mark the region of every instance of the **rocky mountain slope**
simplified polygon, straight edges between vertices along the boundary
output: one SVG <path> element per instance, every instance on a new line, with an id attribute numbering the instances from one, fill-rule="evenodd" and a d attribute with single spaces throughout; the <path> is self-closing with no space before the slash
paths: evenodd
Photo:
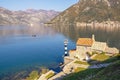
<path id="1" fill-rule="evenodd" d="M 89 23 L 95 21 L 99 22 L 110 21 L 120 21 L 120 0 L 79 0 L 79 2 L 73 5 L 58 15 L 58 16 L 51 20 L 51 23 L 60 23 L 67 24 L 79 22 L 85 22 Z"/>
<path id="2" fill-rule="evenodd" d="M 11 11 L 7 9 L 0 7 L 0 25 L 8 25 L 19 24 L 28 25 L 38 23 L 36 24 L 41 23 L 43 23 L 48 21 L 54 17 L 59 14 L 59 12 L 51 10 L 47 11 L 48 10 L 38 10 L 30 9 L 23 11 Z"/>

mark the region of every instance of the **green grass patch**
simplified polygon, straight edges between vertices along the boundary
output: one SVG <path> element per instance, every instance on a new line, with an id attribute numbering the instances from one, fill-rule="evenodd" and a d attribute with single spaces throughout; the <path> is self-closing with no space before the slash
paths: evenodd
<path id="1" fill-rule="evenodd" d="M 105 68 L 91 69 L 80 70 L 79 72 L 70 74 L 71 75 L 68 75 L 62 79 L 65 80 L 119 80 L 120 76 L 119 78 L 120 70 L 120 56 L 119 56 L 112 57 L 117 60 L 113 62 L 115 63 L 113 64 L 112 64 Z"/>
<path id="2" fill-rule="evenodd" d="M 94 77 L 88 80 L 119 80 L 120 78 L 120 60 L 117 60 L 115 63 L 105 68 L 97 73 L 96 73 L 95 77 Z"/>
<path id="3" fill-rule="evenodd" d="M 86 65 L 91 65 L 87 62 L 79 61 L 75 61 L 74 63 Z"/>
<path id="4" fill-rule="evenodd" d="M 95 51 L 94 52 L 93 50 L 92 55 L 97 54 L 99 53 Z"/>
<path id="5" fill-rule="evenodd" d="M 115 55 L 108 59 L 100 63 L 109 63 L 114 62 L 120 59 L 120 55 L 118 54 Z"/>
<path id="6" fill-rule="evenodd" d="M 53 72 L 49 73 L 46 77 L 46 79 L 48 79 L 52 77 L 53 75 L 54 77 L 54 73 Z"/>
<path id="7" fill-rule="evenodd" d="M 110 56 L 103 54 L 98 54 L 92 58 L 93 60 L 100 61 L 104 61 L 110 58 Z"/>
<path id="8" fill-rule="evenodd" d="M 100 69 L 86 69 L 77 73 L 73 73 L 69 75 L 68 75 L 64 78 L 62 79 L 65 80 L 83 80 L 91 76 L 94 76 L 98 71 L 102 70 L 102 68 Z M 88 78 L 88 80 L 89 80 L 89 79 Z"/>
<path id="9" fill-rule="evenodd" d="M 74 71 L 75 72 L 77 72 L 84 71 L 86 68 L 77 67 Z"/>

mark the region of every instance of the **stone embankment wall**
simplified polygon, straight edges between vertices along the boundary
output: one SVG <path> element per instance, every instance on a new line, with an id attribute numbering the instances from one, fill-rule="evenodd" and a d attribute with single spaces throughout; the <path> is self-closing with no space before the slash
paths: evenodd
<path id="1" fill-rule="evenodd" d="M 64 56 L 64 65 L 65 65 L 73 61 L 74 59 L 66 56 L 65 58 Z"/>
<path id="2" fill-rule="evenodd" d="M 78 27 L 79 26 L 84 27 L 85 26 L 98 27 L 98 26 L 101 27 L 110 27 L 108 28 L 113 27 L 111 28 L 117 27 L 115 28 L 120 27 L 120 22 L 116 21 L 106 21 L 104 22 L 93 22 L 89 23 L 81 22 L 76 22 L 76 26 Z"/>

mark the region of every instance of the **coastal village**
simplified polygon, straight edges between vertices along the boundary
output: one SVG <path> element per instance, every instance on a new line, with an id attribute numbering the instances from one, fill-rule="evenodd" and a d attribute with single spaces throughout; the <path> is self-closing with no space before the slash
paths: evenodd
<path id="1" fill-rule="evenodd" d="M 0 0 L 0 58 L 0 80 L 120 80 L 120 35 L 119 37 L 120 31 L 120 0 L 73 0 L 69 1 L 65 0 L 57 0 L 53 1 L 47 0 L 41 1 L 43 0 L 34 0 L 36 1 L 30 0 Z M 90 37 L 84 37 L 88 35 Z M 68 38 L 65 41 L 64 38 Z"/>
<path id="2" fill-rule="evenodd" d="M 120 53 L 118 52 L 120 51 L 116 48 L 114 48 L 108 47 L 108 46 L 106 42 L 101 42 L 95 41 L 95 37 L 96 36 L 92 35 L 92 38 L 79 38 L 77 41 L 76 46 L 76 50 L 70 50 L 69 53 L 69 57 L 71 58 L 75 58 L 75 57 L 82 61 L 82 60 L 86 60 L 86 61 L 90 60 L 89 54 L 92 54 L 92 52 L 96 52 L 100 53 L 104 52 L 110 54 Z"/>
<path id="3" fill-rule="evenodd" d="M 71 50 L 67 51 L 67 46 L 68 42 L 66 39 L 64 43 L 65 49 L 64 62 L 62 66 L 60 66 L 62 69 L 62 71 L 58 73 L 57 73 L 52 70 L 51 70 L 46 73 L 41 75 L 38 80 L 62 80 L 62 78 L 63 78 L 69 74 L 77 72 L 81 70 L 81 69 L 84 70 L 90 68 L 99 68 L 106 67 L 111 64 L 113 63 L 109 62 L 110 63 L 103 62 L 106 60 L 118 54 L 119 54 L 119 50 L 118 49 L 113 47 L 114 48 L 109 47 L 106 42 L 100 42 L 95 40 L 95 35 L 91 35 L 93 36 L 90 38 L 79 38 L 76 43 L 76 49 Z"/>

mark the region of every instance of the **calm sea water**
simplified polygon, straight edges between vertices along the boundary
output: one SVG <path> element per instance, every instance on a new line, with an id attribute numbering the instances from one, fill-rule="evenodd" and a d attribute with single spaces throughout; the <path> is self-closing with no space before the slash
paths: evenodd
<path id="1" fill-rule="evenodd" d="M 119 33 L 120 35 L 120 29 L 111 30 L 93 29 L 92 29 L 88 27 L 81 28 L 77 27 L 70 27 L 72 26 L 66 27 L 63 26 L 59 27 L 54 27 L 54 29 L 50 27 L 45 27 L 41 25 L 42 26 L 36 26 L 32 27 L 28 26 L 0 26 L 0 75 L 6 74 L 8 73 L 20 71 L 28 69 L 33 69 L 38 67 L 43 66 L 50 68 L 54 68 L 58 67 L 59 63 L 61 63 L 63 59 L 62 56 L 64 53 L 64 45 L 63 43 L 65 39 L 67 39 L 69 40 L 68 49 L 74 49 L 76 40 L 80 37 L 91 37 L 92 34 L 95 34 L 96 37 L 95 37 L 97 41 L 103 41 L 107 42 L 110 47 L 118 47 L 116 48 L 120 49 L 120 38 Z"/>
<path id="2" fill-rule="evenodd" d="M 13 72 L 16 71 L 24 70 L 30 68 L 34 68 L 38 67 L 43 66 L 50 68 L 54 68 L 58 67 L 59 63 L 61 63 L 63 59 L 62 55 L 64 54 L 64 45 L 63 43 L 66 38 L 69 39 L 70 44 L 72 44 L 73 45 L 68 48 L 73 48 L 75 47 L 74 42 L 73 42 L 68 38 L 64 36 L 64 35 L 53 30 L 49 27 L 37 26 L 32 27 L 20 26 L 0 26 L 0 74 Z"/>

